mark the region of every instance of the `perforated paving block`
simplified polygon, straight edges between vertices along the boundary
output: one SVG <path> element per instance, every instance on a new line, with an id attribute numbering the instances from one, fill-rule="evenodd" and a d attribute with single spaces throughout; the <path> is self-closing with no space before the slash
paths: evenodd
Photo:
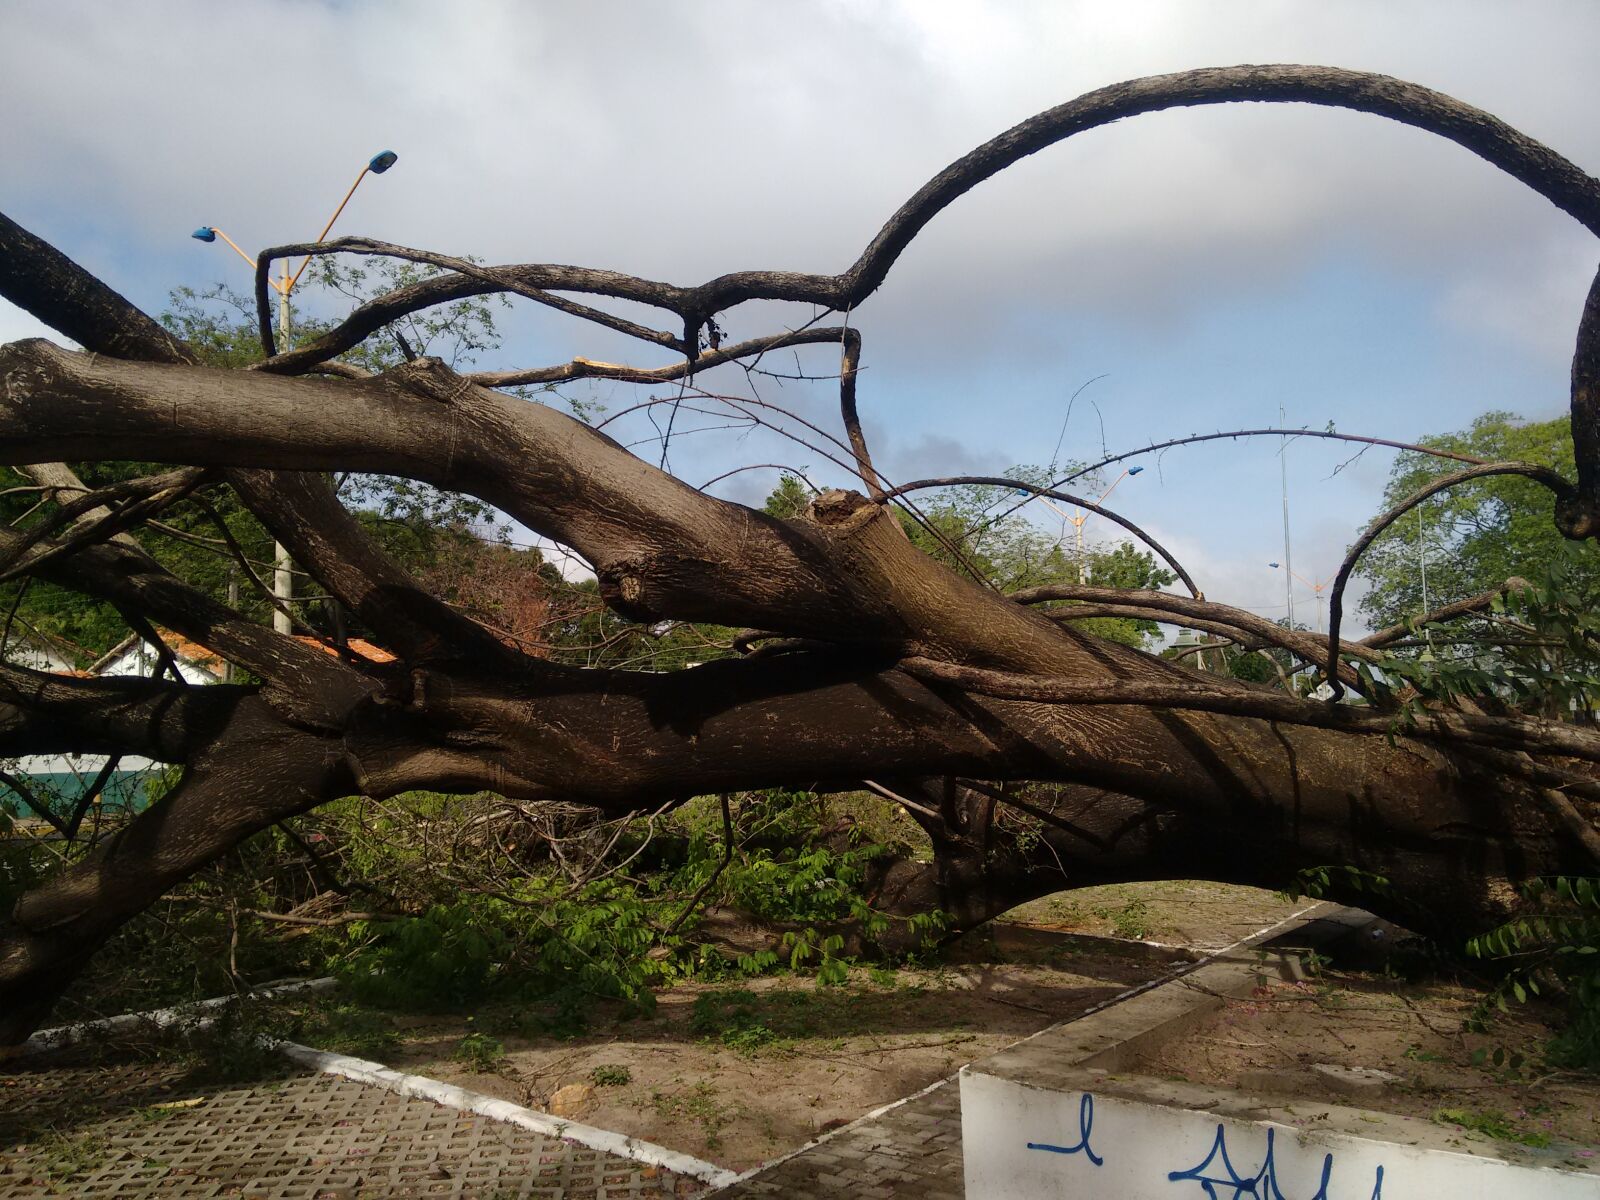
<path id="1" fill-rule="evenodd" d="M 691 1196 L 705 1189 L 701 1183 L 658 1168 L 436 1105 L 323 1074 L 204 1094 L 193 1106 L 123 1110 L 114 1115 L 92 1114 L 75 1123 L 57 1112 L 51 1126 L 35 1125 L 0 1143 L 0 1197 L 10 1200 L 32 1197 L 237 1197 L 267 1200 L 360 1200 L 372 1197 L 502 1198 L 506 1200 L 619 1200 L 623 1198 Z"/>

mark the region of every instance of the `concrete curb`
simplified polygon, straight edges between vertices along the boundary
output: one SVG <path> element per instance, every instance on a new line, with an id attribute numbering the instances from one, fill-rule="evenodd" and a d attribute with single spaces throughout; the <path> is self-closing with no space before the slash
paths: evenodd
<path id="1" fill-rule="evenodd" d="M 191 1002 L 166 1008 L 119 1015 L 35 1032 L 10 1055 L 13 1059 L 65 1048 L 76 1044 L 144 1026 L 167 1028 L 240 1000 L 305 992 L 321 993 L 334 989 L 335 981 L 331 976 L 317 979 L 264 987 L 232 995 Z M 202 1016 L 192 1024 L 200 1029 L 213 1022 L 215 1018 Z"/>
<path id="2" fill-rule="evenodd" d="M 292 1061 L 324 1073 L 335 1075 L 409 1097 L 415 1097 L 523 1128 L 542 1135 L 556 1137 L 600 1151 L 663 1168 L 722 1188 L 739 1178 L 734 1172 L 697 1158 L 637 1138 L 567 1120 L 426 1077 L 400 1073 L 378 1063 L 321 1051 L 291 1042 L 278 1042 L 275 1047 Z"/>

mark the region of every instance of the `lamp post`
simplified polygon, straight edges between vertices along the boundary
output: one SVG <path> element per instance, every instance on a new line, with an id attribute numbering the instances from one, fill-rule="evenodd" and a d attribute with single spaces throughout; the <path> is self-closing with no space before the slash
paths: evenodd
<path id="1" fill-rule="evenodd" d="M 1077 515 L 1068 514 L 1048 498 L 1042 496 L 1038 498 L 1049 508 L 1075 527 L 1079 585 L 1087 584 L 1087 574 L 1085 562 L 1083 529 L 1086 522 L 1092 514 L 1089 510 L 1079 508 Z M 1144 466 L 1134 466 L 1126 469 L 1107 487 L 1095 501 L 1097 505 L 1102 503 L 1124 478 L 1141 473 Z"/>
<path id="2" fill-rule="evenodd" d="M 282 543 L 274 543 L 273 594 L 281 603 L 275 607 L 273 623 L 275 631 L 286 634 L 292 633 L 292 622 L 287 606 L 293 595 L 293 577 L 290 559 Z M 267 280 L 279 295 L 278 327 L 280 344 L 284 350 L 290 349 L 291 339 L 291 294 L 312 256 L 307 255 L 291 276 L 289 259 L 283 259 L 281 278 Z M 397 162 L 398 155 L 393 150 L 385 150 L 372 157 L 362 169 L 316 239 L 318 243 L 323 242 L 367 174 L 383 174 Z M 217 226 L 205 225 L 196 229 L 191 235 L 194 239 L 213 244 L 219 237 L 254 269 L 258 260 L 247 253 L 230 237 Z"/>
<path id="3" fill-rule="evenodd" d="M 1292 567 L 1290 520 L 1287 490 L 1287 436 L 1280 436 L 1280 473 L 1282 505 L 1284 548 L 1284 562 L 1287 567 Z M 1286 594 L 1287 626 L 1289 630 L 1293 631 L 1295 624 L 1292 590 L 1292 570 L 1285 576 Z M 1284 406 L 1280 403 L 1280 427 L 1286 426 L 1286 415 Z"/>

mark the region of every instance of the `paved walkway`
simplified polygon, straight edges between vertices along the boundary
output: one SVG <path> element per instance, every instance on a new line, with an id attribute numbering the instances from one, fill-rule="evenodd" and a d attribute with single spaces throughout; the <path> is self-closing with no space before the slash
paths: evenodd
<path id="1" fill-rule="evenodd" d="M 488 1119 L 326 1075 L 303 1075 L 249 1087 L 173 1094 L 152 1081 L 159 1102 L 110 1114 L 89 1112 L 79 1122 L 52 1121 L 48 1133 L 29 1132 L 28 1113 L 56 1110 L 62 1097 L 44 1092 L 106 1083 L 105 1068 L 51 1071 L 48 1085 L 38 1076 L 12 1076 L 0 1096 L 8 1135 L 0 1138 L 0 1197 L 10 1200 L 55 1197 L 133 1198 L 270 1197 L 274 1200 L 365 1200 L 380 1197 L 472 1198 L 480 1200 L 611 1200 L 698 1195 L 705 1185 L 650 1166 L 539 1135 Z"/>
<path id="2" fill-rule="evenodd" d="M 750 1197 L 780 1196 L 794 1200 L 917 1198 L 921 1200 L 964 1200 L 959 1084 L 953 1079 L 870 1120 L 848 1127 L 823 1143 L 763 1170 L 760 1174 L 714 1194 L 717 1200 L 745 1200 Z"/>

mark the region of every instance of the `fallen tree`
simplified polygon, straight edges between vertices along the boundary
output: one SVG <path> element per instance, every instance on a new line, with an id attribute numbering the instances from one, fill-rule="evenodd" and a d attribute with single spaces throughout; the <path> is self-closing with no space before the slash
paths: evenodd
<path id="1" fill-rule="evenodd" d="M 85 347 L 81 354 L 32 340 L 0 349 L 0 462 L 22 466 L 46 502 L 30 524 L 0 531 L 0 574 L 40 578 L 113 604 L 139 633 L 164 628 L 209 648 L 260 681 L 198 688 L 165 679 L 85 679 L 0 667 L 0 752 L 140 755 L 185 766 L 180 784 L 76 866 L 23 895 L 0 927 L 0 1044 L 16 1042 L 42 1021 L 96 947 L 164 892 L 254 833 L 339 796 L 488 790 L 517 799 L 575 801 L 614 815 L 735 788 L 873 786 L 898 798 L 933 840 L 934 863 L 887 863 L 875 895 L 895 915 L 941 908 L 963 929 L 1036 895 L 1100 881 L 1187 877 L 1280 886 L 1301 869 L 1343 863 L 1389 879 L 1386 892 L 1351 897 L 1424 931 L 1458 938 L 1500 917 L 1528 877 L 1597 869 L 1600 735 L 1587 725 L 1520 714 L 1410 706 L 1370 688 L 1367 707 L 1323 703 L 1206 674 L 1078 631 L 1070 613 L 1020 602 L 1064 597 L 1116 616 L 1171 620 L 1321 664 L 1337 687 L 1360 690 L 1370 646 L 1271 630 L 1224 604 L 1137 592 L 1008 597 L 917 550 L 890 509 L 907 498 L 875 469 L 857 413 L 858 329 L 824 325 L 723 345 L 716 316 L 744 302 L 778 298 L 853 313 L 927 221 L 964 192 L 1025 156 L 1086 129 L 1159 108 L 1236 101 L 1297 101 L 1348 107 L 1404 122 L 1458 142 L 1600 233 L 1600 183 L 1552 151 L 1454 99 L 1386 77 L 1315 67 L 1237 67 L 1142 79 L 1089 94 L 1024 122 L 944 170 L 895 214 L 851 268 L 837 276 L 751 270 L 687 288 L 601 270 L 542 264 L 494 267 L 358 238 L 268 250 L 257 269 L 264 361 L 246 370 L 219 370 L 56 249 L 0 217 L 0 293 Z M 380 551 L 320 473 L 384 472 L 471 494 L 585 557 L 611 609 L 638 622 L 697 621 L 744 627 L 745 657 L 663 674 L 579 668 L 528 655 L 434 597 Z M 657 383 L 797 345 L 836 345 L 843 439 L 831 443 L 865 490 L 822 492 L 801 518 L 785 520 L 711 497 L 637 458 L 599 430 L 495 388 L 583 376 Z M 384 665 L 279 635 L 163 569 L 126 531 L 197 491 L 229 487 L 302 567 L 398 656 Z M 649 370 L 588 360 L 474 376 L 425 357 L 372 377 L 337 358 L 405 313 L 493 292 L 521 296 L 679 353 L 677 365 Z M 265 293 L 276 258 L 331 253 L 390 255 L 444 272 L 368 302 L 307 346 L 278 347 Z M 1577 480 L 1523 464 L 1473 464 L 1460 473 L 1517 472 L 1554 490 L 1561 532 L 1585 539 L 1600 531 L 1600 278 L 1580 322 L 1571 393 Z M 95 491 L 62 464 L 133 459 L 188 468 Z M 635 301 L 669 314 L 673 328 L 654 330 L 571 297 Z M 996 813 L 1026 814 L 1025 838 Z M 1053 781 L 1059 788 L 1019 791 L 1017 781 Z"/>

